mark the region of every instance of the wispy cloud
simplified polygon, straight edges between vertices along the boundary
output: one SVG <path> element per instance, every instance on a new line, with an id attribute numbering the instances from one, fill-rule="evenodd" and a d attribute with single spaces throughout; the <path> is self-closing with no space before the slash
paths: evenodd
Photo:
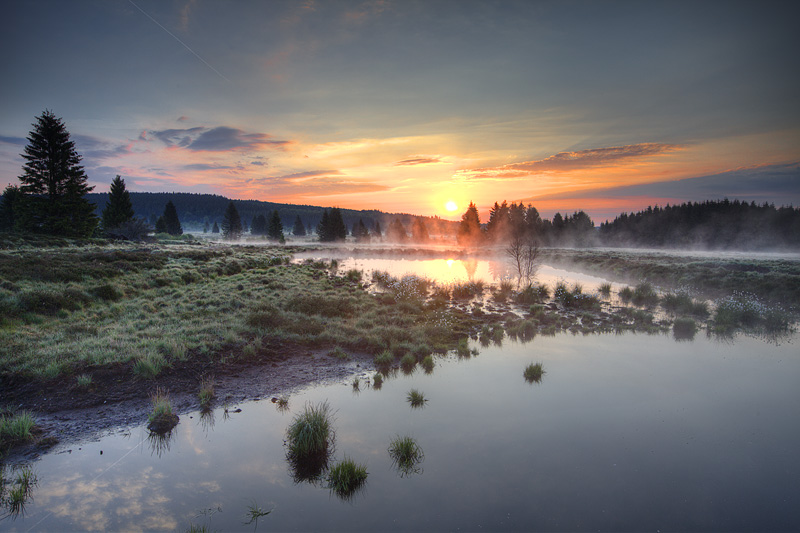
<path id="1" fill-rule="evenodd" d="M 8 136 L 0 136 L 0 142 L 14 145 L 23 146 L 27 144 L 27 140 L 25 138 Z"/>
<path id="2" fill-rule="evenodd" d="M 460 171 L 458 177 L 469 179 L 492 178 L 513 178 L 522 177 L 539 172 L 573 171 L 622 163 L 668 153 L 681 149 L 680 145 L 660 143 L 639 143 L 629 145 L 560 152 L 542 159 L 509 164 L 495 167 L 473 169 Z"/>
<path id="3" fill-rule="evenodd" d="M 248 150 L 268 148 L 281 149 L 291 144 L 293 141 L 273 139 L 271 135 L 263 133 L 249 133 L 237 128 L 219 126 L 214 128 L 196 127 L 185 129 L 176 129 L 154 130 L 147 132 L 169 147 L 185 148 L 192 151 L 205 151 L 220 152 L 238 150 Z"/>
<path id="4" fill-rule="evenodd" d="M 427 164 L 441 163 L 443 161 L 437 157 L 423 157 L 415 157 L 395 162 L 394 165 L 397 166 L 409 166 Z"/>

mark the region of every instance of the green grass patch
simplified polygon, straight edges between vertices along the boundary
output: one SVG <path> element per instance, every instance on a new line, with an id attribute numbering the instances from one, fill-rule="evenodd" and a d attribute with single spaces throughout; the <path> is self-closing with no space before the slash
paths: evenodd
<path id="1" fill-rule="evenodd" d="M 424 454 L 422 449 L 413 437 L 407 436 L 396 436 L 391 440 L 388 448 L 388 452 L 394 466 L 400 473 L 402 477 L 417 473 L 421 473 L 420 465 L 424 459 Z"/>
<path id="2" fill-rule="evenodd" d="M 692 318 L 686 317 L 677 317 L 673 324 L 673 335 L 676 340 L 693 340 L 699 328 L 696 323 Z"/>
<path id="3" fill-rule="evenodd" d="M 7 450 L 16 445 L 33 440 L 33 436 L 32 431 L 35 426 L 35 420 L 30 412 L 25 411 L 15 412 L 3 412 L 0 416 L 0 457 Z"/>
<path id="4" fill-rule="evenodd" d="M 332 425 L 333 421 L 333 414 L 328 402 L 316 404 L 307 404 L 302 412 L 294 417 L 287 430 L 287 445 L 291 456 L 299 459 L 317 456 L 324 456 L 328 454 L 332 445 L 334 434 Z"/>
<path id="5" fill-rule="evenodd" d="M 415 389 L 411 389 L 407 395 L 407 400 L 410 404 L 412 408 L 419 408 L 423 407 L 428 400 L 421 391 Z"/>

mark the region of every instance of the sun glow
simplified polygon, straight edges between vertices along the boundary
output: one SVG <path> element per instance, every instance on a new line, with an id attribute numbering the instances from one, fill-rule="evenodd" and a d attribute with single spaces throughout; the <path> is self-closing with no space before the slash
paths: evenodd
<path id="1" fill-rule="evenodd" d="M 449 201 L 445 204 L 445 209 L 449 212 L 453 212 L 457 210 L 458 206 L 453 200 Z"/>

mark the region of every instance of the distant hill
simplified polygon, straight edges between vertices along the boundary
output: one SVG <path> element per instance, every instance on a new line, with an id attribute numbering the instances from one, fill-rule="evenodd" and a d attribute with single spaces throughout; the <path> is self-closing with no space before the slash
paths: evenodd
<path id="1" fill-rule="evenodd" d="M 215 222 L 220 223 L 231 199 L 218 195 L 173 192 L 169 193 L 139 192 L 129 192 L 135 215 L 144 218 L 153 225 L 158 217 L 163 214 L 165 205 L 171 200 L 175 206 L 180 220 L 186 231 L 201 231 L 207 221 L 210 226 Z M 266 202 L 255 200 L 233 200 L 242 219 L 249 228 L 254 217 L 260 214 L 265 215 L 268 219 L 274 210 L 278 210 L 286 233 L 290 233 L 298 215 L 308 230 L 316 228 L 326 207 Z M 424 217 L 408 214 L 395 214 L 374 210 L 360 210 L 340 209 L 348 230 L 361 219 L 371 231 L 377 221 L 385 233 L 391 220 L 399 218 L 410 232 L 413 219 L 423 218 L 430 234 L 454 234 L 458 223 L 441 219 L 437 217 Z M 108 193 L 91 193 L 85 196 L 91 202 L 95 204 L 97 215 L 101 213 L 107 202 Z"/>
<path id="2" fill-rule="evenodd" d="M 726 200 L 699 202 L 662 207 L 650 207 L 640 212 L 620 215 L 610 222 L 601 224 L 599 231 L 601 242 L 608 246 L 663 247 L 721 249 L 773 249 L 788 248 L 797 249 L 800 245 L 800 209 L 789 206 L 777 208 L 771 204 L 758 204 Z"/>

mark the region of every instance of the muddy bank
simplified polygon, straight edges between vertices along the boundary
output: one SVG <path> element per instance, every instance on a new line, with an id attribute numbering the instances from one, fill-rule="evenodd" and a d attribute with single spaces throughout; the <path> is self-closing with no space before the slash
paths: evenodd
<path id="1" fill-rule="evenodd" d="M 78 443 L 82 440 L 96 438 L 111 429 L 145 423 L 151 408 L 150 394 L 158 388 L 168 392 L 174 411 L 182 417 L 200 409 L 198 394 L 202 376 L 212 376 L 216 395 L 211 408 L 224 407 L 234 411 L 241 402 L 265 400 L 289 395 L 295 390 L 311 384 L 345 380 L 354 374 L 375 370 L 369 355 L 350 354 L 349 361 L 328 356 L 326 351 L 314 351 L 295 346 L 281 345 L 272 347 L 256 357 L 232 359 L 224 364 L 211 364 L 188 360 L 165 370 L 155 379 L 134 378 L 128 364 L 99 369 L 93 373 L 91 388 L 81 389 L 74 384 L 74 377 L 62 377 L 46 382 L 0 382 L 6 406 L 33 412 L 37 423 L 36 439 L 33 443 L 13 449 L 9 460 L 29 460 L 58 444 Z"/>

